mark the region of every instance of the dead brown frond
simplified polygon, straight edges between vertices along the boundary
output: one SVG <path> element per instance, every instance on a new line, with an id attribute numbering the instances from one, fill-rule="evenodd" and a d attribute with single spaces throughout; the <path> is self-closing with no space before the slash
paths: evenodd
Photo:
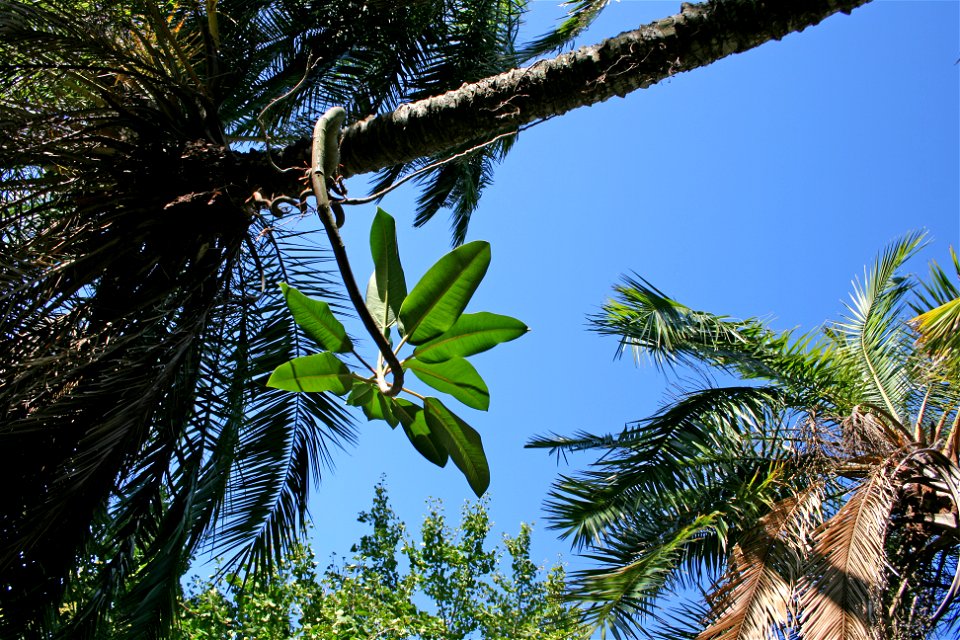
<path id="1" fill-rule="evenodd" d="M 814 532 L 814 544 L 798 588 L 799 626 L 804 640 L 879 640 L 879 623 L 883 616 L 878 608 L 880 593 L 885 584 L 885 536 L 890 514 L 894 504 L 895 494 L 889 477 L 890 465 L 882 465 L 869 475 L 837 513 Z"/>
<path id="2" fill-rule="evenodd" d="M 868 407 L 862 407 L 858 405 L 853 408 L 848 416 L 841 421 L 844 447 L 848 455 L 856 456 L 864 452 L 888 454 L 896 448 L 908 445 L 909 441 L 902 432 L 888 425 L 884 416 L 879 416 Z"/>
<path id="3" fill-rule="evenodd" d="M 787 498 L 773 505 L 769 513 L 762 517 L 754 528 L 734 547 L 728 569 L 721 579 L 719 588 L 710 596 L 712 623 L 697 636 L 697 640 L 763 640 L 776 637 L 773 630 L 788 623 L 792 615 L 793 592 L 806 552 L 808 537 L 820 521 L 821 495 L 822 487 L 817 485 L 799 495 Z"/>

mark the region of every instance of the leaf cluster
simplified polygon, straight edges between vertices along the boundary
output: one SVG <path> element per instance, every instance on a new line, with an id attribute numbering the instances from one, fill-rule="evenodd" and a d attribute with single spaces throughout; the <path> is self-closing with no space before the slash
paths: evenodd
<path id="1" fill-rule="evenodd" d="M 485 274 L 490 260 L 490 246 L 480 240 L 460 246 L 439 259 L 408 293 L 400 260 L 394 219 L 379 208 L 371 228 L 370 241 L 375 267 L 367 288 L 366 305 L 377 327 L 389 343 L 394 329 L 399 336 L 395 354 L 406 344 L 416 347 L 400 364 L 427 385 L 451 396 L 472 409 L 488 410 L 489 393 L 486 383 L 466 358 L 523 335 L 529 329 L 517 319 L 489 313 L 463 313 Z M 394 396 L 384 377 L 392 373 L 379 353 L 375 366 L 371 366 L 355 351 L 355 345 L 326 302 L 308 297 L 283 283 L 282 291 L 295 321 L 323 351 L 291 360 L 275 368 L 266 385 L 293 392 L 329 392 L 345 398 L 348 405 L 360 407 L 369 420 L 383 420 L 393 428 L 400 425 L 413 446 L 429 461 L 443 468 L 449 459 L 463 472 L 475 493 L 481 496 L 489 484 L 489 470 L 479 434 L 436 397 L 425 397 L 404 387 L 419 403 Z M 352 353 L 369 370 L 365 375 L 352 371 L 340 357 Z"/>

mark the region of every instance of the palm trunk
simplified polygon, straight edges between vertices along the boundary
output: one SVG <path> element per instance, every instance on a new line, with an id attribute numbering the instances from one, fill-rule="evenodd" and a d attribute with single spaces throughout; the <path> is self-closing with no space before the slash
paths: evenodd
<path id="1" fill-rule="evenodd" d="M 871 0 L 715 0 L 697 5 L 683 4 L 681 12 L 590 46 L 460 87 L 454 91 L 398 107 L 395 111 L 356 122 L 346 130 L 341 151 L 343 177 L 367 173 L 473 143 L 481 143 L 503 133 L 515 131 L 522 126 L 651 86 L 679 73 L 702 67 L 735 53 L 739 53 L 812 26 L 838 12 L 848 13 Z M 303 166 L 309 159 L 310 140 L 301 140 L 281 152 L 284 165 Z"/>

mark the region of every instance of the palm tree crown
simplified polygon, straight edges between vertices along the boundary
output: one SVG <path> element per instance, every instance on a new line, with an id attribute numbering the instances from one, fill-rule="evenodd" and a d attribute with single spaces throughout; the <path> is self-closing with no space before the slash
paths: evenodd
<path id="1" fill-rule="evenodd" d="M 548 505 L 554 525 L 599 564 L 576 575 L 573 586 L 576 597 L 593 603 L 591 614 L 597 623 L 609 623 L 617 635 L 648 625 L 648 635 L 718 640 L 802 637 L 812 639 L 922 638 L 935 629 L 955 629 L 960 615 L 956 597 L 960 588 L 958 506 L 960 499 L 960 384 L 941 341 L 920 339 L 907 318 L 957 298 L 958 286 L 936 266 L 925 284 L 898 273 L 923 240 L 917 233 L 888 247 L 856 286 L 843 319 L 814 334 L 777 333 L 757 319 L 737 320 L 687 308 L 643 281 L 628 279 L 594 323 L 599 332 L 619 336 L 621 349 L 651 357 L 659 365 L 694 364 L 731 375 L 737 383 L 689 390 L 651 417 L 629 425 L 619 434 L 538 437 L 528 445 L 561 451 L 596 450 L 604 454 L 588 471 L 558 479 Z M 654 604 L 671 592 L 710 583 L 704 601 L 684 607 L 671 619 L 655 613 Z"/>
<path id="2" fill-rule="evenodd" d="M 264 388 L 263 375 L 305 350 L 304 338 L 286 312 L 276 282 L 291 282 L 306 294 L 330 299 L 337 289 L 319 263 L 326 255 L 285 219 L 267 218 L 254 199 L 298 167 L 279 168 L 283 154 L 246 154 L 249 149 L 269 150 L 311 131 L 315 118 L 331 105 L 343 105 L 354 120 L 512 68 L 522 59 L 514 43 L 524 0 L 391 2 L 268 0 L 149 1 L 0 0 L 0 415 L 0 478 L 6 488 L 0 505 L 0 636 L 33 635 L 66 615 L 67 635 L 92 635 L 107 616 L 113 628 L 149 636 L 171 621 L 179 577 L 203 540 L 254 568 L 268 563 L 290 545 L 302 523 L 309 486 L 333 448 L 354 439 L 347 415 L 322 394 L 288 394 Z M 427 183 L 419 219 L 426 220 L 442 206 L 452 206 L 458 241 L 494 162 L 510 146 L 507 138 L 422 176 Z M 386 183 L 415 168 L 403 166 L 385 172 Z M 77 579 L 79 559 L 93 576 Z M 80 605 L 58 611 L 63 599 Z"/>

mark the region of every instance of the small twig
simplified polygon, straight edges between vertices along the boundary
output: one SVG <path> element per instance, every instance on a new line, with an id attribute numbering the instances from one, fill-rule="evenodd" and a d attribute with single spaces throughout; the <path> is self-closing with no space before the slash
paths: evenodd
<path id="1" fill-rule="evenodd" d="M 421 168 L 409 174 L 393 184 L 374 194 L 360 198 L 346 198 L 333 201 L 341 205 L 356 205 L 369 203 L 379 199 L 408 181 L 421 174 L 446 164 L 483 148 L 505 137 L 516 135 L 520 130 L 503 133 L 483 143 L 459 153 Z"/>
<path id="2" fill-rule="evenodd" d="M 403 391 L 423 401 L 427 398 L 426 397 L 412 390 L 404 388 Z"/>
<path id="3" fill-rule="evenodd" d="M 360 198 L 346 198 L 333 201 L 341 205 L 353 205 L 366 204 L 379 199 L 408 181 L 421 174 L 446 164 L 490 145 L 503 138 L 516 135 L 532 127 L 558 117 L 554 114 L 533 122 L 527 123 L 514 131 L 510 131 L 500 134 L 489 140 L 464 151 L 421 168 L 409 174 L 393 184 L 374 194 Z"/>
<path id="4" fill-rule="evenodd" d="M 245 234 L 244 239 L 245 243 L 249 250 L 253 258 L 256 267 L 260 276 L 261 286 L 261 295 L 266 291 L 266 282 L 265 273 L 257 251 L 249 236 Z M 258 294 L 257 298 L 259 298 Z"/>
<path id="5" fill-rule="evenodd" d="M 279 172 L 283 173 L 296 170 L 295 166 L 290 168 L 282 169 L 275 164 L 272 157 L 272 150 L 270 142 L 270 136 L 263 121 L 263 115 L 276 104 L 288 98 L 299 90 L 307 80 L 310 72 L 316 65 L 319 61 L 319 59 L 312 61 L 308 55 L 305 72 L 299 82 L 292 88 L 283 94 L 269 102 L 259 113 L 256 120 L 261 130 L 266 149 L 267 160 L 272 167 Z"/>
<path id="6" fill-rule="evenodd" d="M 394 354 L 398 354 L 402 346 L 407 343 L 408 337 L 409 339 L 409 334 L 403 336 L 399 342 L 394 350 Z"/>
<path id="7" fill-rule="evenodd" d="M 376 376 L 376 370 L 367 363 L 364 359 L 356 350 L 351 347 L 351 351 L 361 364 L 365 367 L 372 373 Z"/>

